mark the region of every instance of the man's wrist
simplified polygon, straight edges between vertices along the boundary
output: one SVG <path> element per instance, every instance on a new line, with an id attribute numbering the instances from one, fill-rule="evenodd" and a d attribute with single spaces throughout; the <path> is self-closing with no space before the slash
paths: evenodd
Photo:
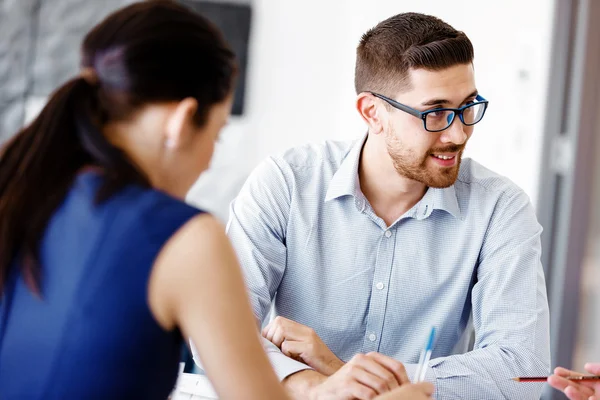
<path id="1" fill-rule="evenodd" d="M 327 370 L 322 372 L 325 376 L 330 376 L 334 374 L 346 364 L 344 362 L 337 358 L 333 359 L 328 365 L 328 366 Z"/>
<path id="2" fill-rule="evenodd" d="M 286 377 L 282 382 L 283 385 L 290 395 L 295 399 L 304 399 L 308 398 L 310 391 L 315 387 L 324 382 L 328 377 L 314 370 L 301 370 Z"/>

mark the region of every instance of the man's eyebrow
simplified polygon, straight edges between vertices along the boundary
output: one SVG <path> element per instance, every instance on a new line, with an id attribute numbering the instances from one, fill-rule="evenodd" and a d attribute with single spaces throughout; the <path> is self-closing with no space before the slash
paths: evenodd
<path id="1" fill-rule="evenodd" d="M 420 104 L 423 106 L 444 105 L 452 103 L 449 100 L 445 99 L 431 99 Z M 477 90 L 475 90 L 463 100 L 463 101 L 470 98 L 475 97 L 479 94 Z"/>

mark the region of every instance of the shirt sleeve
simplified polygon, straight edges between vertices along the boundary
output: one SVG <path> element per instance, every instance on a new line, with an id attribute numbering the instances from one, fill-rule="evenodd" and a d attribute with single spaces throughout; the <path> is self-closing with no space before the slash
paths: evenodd
<path id="1" fill-rule="evenodd" d="M 254 170 L 247 180 L 236 199 L 231 204 L 229 221 L 227 225 L 227 233 L 234 247 L 244 274 L 252 307 L 259 324 L 265 319 L 285 271 L 287 253 L 285 238 L 291 200 L 291 189 L 293 185 L 293 175 L 289 167 L 284 162 L 279 162 L 274 158 L 268 158 Z M 280 380 L 296 372 L 310 367 L 284 355 L 278 348 L 267 340 L 263 338 L 263 344 L 272 365 Z"/>
<path id="2" fill-rule="evenodd" d="M 510 379 L 519 376 L 543 376 L 550 373 L 549 314 L 544 275 L 541 263 L 541 228 L 528 198 L 522 191 L 513 195 L 501 197 L 497 203 L 481 248 L 475 283 L 472 292 L 473 322 L 475 333 L 474 350 L 464 354 L 438 358 L 430 361 L 425 379 L 435 384 L 435 399 L 480 399 L 484 398 L 531 400 L 539 398 L 545 384 L 516 382 Z M 407 371 L 412 380 L 417 365 L 406 365 Z"/>
<path id="3" fill-rule="evenodd" d="M 310 367 L 304 364 L 286 356 L 272 343 L 265 338 L 261 338 L 262 343 L 266 353 L 273 368 L 280 381 L 281 381 L 291 374 L 298 372 L 302 370 L 311 369 Z M 194 362 L 199 368 L 203 370 L 203 366 L 196 348 L 191 339 L 189 342 Z"/>

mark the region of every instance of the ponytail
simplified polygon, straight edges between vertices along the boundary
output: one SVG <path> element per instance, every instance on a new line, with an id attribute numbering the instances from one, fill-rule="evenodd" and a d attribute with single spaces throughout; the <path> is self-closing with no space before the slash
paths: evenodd
<path id="1" fill-rule="evenodd" d="M 96 200 L 100 202 L 131 181 L 147 185 L 147 180 L 127 159 L 122 152 L 111 145 L 102 134 L 101 127 L 104 122 L 98 97 L 99 87 L 81 76 L 66 83 L 53 94 L 37 118 L 7 143 L 0 156 L 0 295 L 2 294 L 12 265 L 18 266 L 27 284 L 32 291 L 39 293 L 39 245 L 51 217 L 63 201 L 79 170 L 86 165 L 101 166 L 107 178 L 98 193 Z"/>
<path id="2" fill-rule="evenodd" d="M 126 185 L 133 184 L 149 187 L 149 180 L 129 159 L 124 153 L 112 145 L 102 134 L 106 123 L 127 120 L 144 104 L 178 101 L 191 97 L 198 101 L 198 125 L 202 125 L 209 109 L 229 96 L 233 88 L 236 71 L 235 57 L 219 30 L 204 17 L 173 1 L 148 1 L 134 3 L 112 13 L 90 31 L 84 39 L 81 48 L 81 75 L 65 84 L 54 93 L 38 117 L 14 137 L 0 152 L 0 296 L 13 269 L 18 269 L 32 291 L 39 293 L 40 262 L 38 255 L 40 244 L 49 222 L 69 191 L 78 172 L 85 166 L 97 166 L 102 172 L 103 178 L 95 199 L 97 203 L 107 199 Z"/>

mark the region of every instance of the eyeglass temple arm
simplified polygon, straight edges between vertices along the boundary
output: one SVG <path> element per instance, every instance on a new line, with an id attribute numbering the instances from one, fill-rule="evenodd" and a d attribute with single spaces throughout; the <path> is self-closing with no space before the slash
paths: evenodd
<path id="1" fill-rule="evenodd" d="M 408 113 L 419 118 L 423 118 L 423 112 L 421 112 L 412 108 L 402 104 L 392 99 L 377 93 L 371 92 L 370 92 L 372 95 L 385 101 L 396 108 Z"/>

